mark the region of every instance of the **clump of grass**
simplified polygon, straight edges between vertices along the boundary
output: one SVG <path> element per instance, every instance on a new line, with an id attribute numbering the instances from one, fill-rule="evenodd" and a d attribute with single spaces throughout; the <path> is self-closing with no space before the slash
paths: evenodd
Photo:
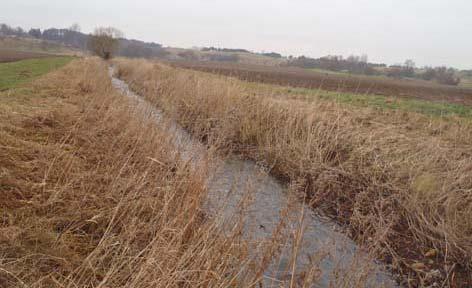
<path id="1" fill-rule="evenodd" d="M 248 92 L 240 81 L 193 71 L 171 68 L 164 65 L 141 61 L 118 60 L 119 75 L 150 101 L 162 108 L 198 137 L 222 150 L 240 153 L 247 157 L 261 161 L 271 168 L 273 173 L 286 180 L 300 183 L 312 206 L 320 208 L 349 227 L 353 236 L 361 243 L 373 245 L 378 257 L 391 264 L 409 281 L 409 285 L 431 285 L 436 283 L 458 287 L 471 284 L 472 236 L 472 145 L 472 128 L 470 122 L 455 118 L 432 118 L 420 114 L 397 110 L 389 111 L 342 106 L 334 102 L 316 101 L 309 103 L 281 97 L 276 98 Z M 439 251 L 434 257 L 426 256 L 430 250 Z"/>

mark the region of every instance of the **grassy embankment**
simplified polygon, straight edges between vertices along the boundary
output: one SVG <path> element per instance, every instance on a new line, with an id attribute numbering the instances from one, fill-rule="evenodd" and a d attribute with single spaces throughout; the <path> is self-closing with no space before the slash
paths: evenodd
<path id="1" fill-rule="evenodd" d="M 58 43 L 36 39 L 26 38 L 0 37 L 0 59 L 3 51 L 13 51 L 31 53 L 39 54 L 62 55 L 80 55 L 82 51 L 75 50 Z"/>
<path id="2" fill-rule="evenodd" d="M 105 63 L 95 60 L 76 60 L 59 70 L 27 84 L 12 77 L 3 87 L 21 85 L 0 93 L 0 287 L 176 287 L 252 285 L 260 279 L 261 264 L 254 259 L 248 260 L 244 242 L 240 238 L 240 231 L 238 227 L 223 236 L 212 221 L 203 216 L 201 205 L 205 195 L 206 163 L 200 163 L 193 169 L 181 159 L 171 140 L 172 136 L 164 127 L 158 128 L 150 116 L 138 112 L 128 100 L 112 88 Z M 3 73 L 15 75 L 21 69 L 32 69 L 32 75 L 38 75 L 70 59 L 54 59 L 49 65 L 37 66 L 39 59 L 1 67 Z M 4 67 L 14 67 L 11 71 Z"/>
<path id="3" fill-rule="evenodd" d="M 401 105 L 395 109 L 374 109 L 357 105 L 341 105 L 335 102 L 313 99 L 309 101 L 269 96 L 254 89 L 248 89 L 247 83 L 234 79 L 198 72 L 172 68 L 151 62 L 122 60 L 117 62 L 119 66 L 118 75 L 129 82 L 135 90 L 163 109 L 198 137 L 223 150 L 241 153 L 246 157 L 258 160 L 272 168 L 272 173 L 301 186 L 313 206 L 323 210 L 348 226 L 354 238 L 363 244 L 375 247 L 378 257 L 391 264 L 408 280 L 408 285 L 414 286 L 435 284 L 460 288 L 471 284 L 472 251 L 472 125 L 469 119 L 454 116 L 440 117 L 410 112 L 409 105 Z M 453 112 L 458 108 L 445 105 L 439 108 Z M 428 114 L 443 114 L 427 111 L 436 104 L 425 109 Z"/>

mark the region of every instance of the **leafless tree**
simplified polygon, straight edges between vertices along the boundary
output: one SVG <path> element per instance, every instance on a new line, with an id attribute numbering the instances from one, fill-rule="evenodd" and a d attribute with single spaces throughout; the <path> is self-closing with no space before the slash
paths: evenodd
<path id="1" fill-rule="evenodd" d="M 404 64 L 404 66 L 408 68 L 413 68 L 413 70 L 416 66 L 415 62 L 413 60 L 409 59 L 407 59 Z"/>
<path id="2" fill-rule="evenodd" d="M 115 28 L 111 27 L 100 27 L 96 28 L 93 34 L 89 36 L 88 48 L 96 55 L 106 60 L 107 60 L 113 57 L 117 50 L 119 45 L 119 39 L 123 37 L 123 33 L 119 30 Z"/>
<path id="3" fill-rule="evenodd" d="M 77 23 L 73 23 L 69 28 L 70 31 L 79 32 L 81 32 L 81 28 L 79 24 Z"/>

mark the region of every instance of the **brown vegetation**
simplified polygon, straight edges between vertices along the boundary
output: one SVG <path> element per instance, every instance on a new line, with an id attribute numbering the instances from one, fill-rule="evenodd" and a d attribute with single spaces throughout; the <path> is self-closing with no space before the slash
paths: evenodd
<path id="1" fill-rule="evenodd" d="M 455 103 L 468 105 L 472 105 L 472 89 L 444 86 L 427 81 L 417 80 L 409 80 L 391 79 L 384 77 L 380 77 L 358 76 L 316 72 L 298 68 L 288 68 L 230 63 L 196 62 L 172 62 L 172 66 L 190 69 L 235 77 L 246 81 L 266 83 L 297 87 L 364 94 L 371 94 L 400 97 L 408 97 L 433 101 Z"/>
<path id="2" fill-rule="evenodd" d="M 182 152 L 174 141 L 173 128 L 167 128 L 165 121 L 156 125 L 154 115 L 114 90 L 111 85 L 106 64 L 97 59 L 76 60 L 59 71 L 46 75 L 30 84 L 0 92 L 0 271 L 0 287 L 256 287 L 272 281 L 263 275 L 272 260 L 276 261 L 281 249 L 288 239 L 294 240 L 301 233 L 297 228 L 282 237 L 280 230 L 262 241 L 243 237 L 244 207 L 222 228 L 220 218 L 205 214 L 202 204 L 207 196 L 206 182 L 211 166 L 211 153 L 206 153 L 192 164 L 180 157 Z M 331 282 L 334 287 L 364 287 L 370 264 L 365 267 L 354 261 L 356 267 L 334 268 Z M 307 270 L 287 277 L 293 286 L 309 287 L 320 278 L 319 265 L 327 251 L 317 251 Z M 280 228 L 285 223 L 275 223 Z"/>
<path id="3" fill-rule="evenodd" d="M 454 287 L 466 287 L 472 284 L 472 126 L 469 120 L 433 118 L 403 111 L 382 111 L 341 106 L 331 102 L 315 101 L 311 103 L 272 98 L 247 92 L 235 78 L 219 77 L 200 72 L 178 69 L 151 62 L 120 60 L 118 75 L 132 84 L 133 88 L 174 117 L 193 134 L 225 151 L 237 152 L 266 164 L 280 178 L 296 183 L 300 183 L 312 206 L 321 209 L 349 227 L 353 237 L 361 243 L 374 245 L 378 257 L 391 264 L 407 279 L 410 286 L 440 285 Z M 435 97 L 444 92 L 456 91 L 449 100 L 469 103 L 466 90 L 422 87 L 381 80 L 372 82 L 345 79 L 345 85 L 338 86 L 339 78 L 325 77 L 299 72 L 247 69 L 236 69 L 232 66 L 181 65 L 187 67 L 237 76 L 245 79 L 276 83 L 337 89 L 353 89 L 359 92 L 390 93 L 423 98 Z"/>
<path id="4" fill-rule="evenodd" d="M 113 57 L 118 50 L 119 46 L 119 39 L 123 37 L 123 33 L 120 31 L 112 27 L 101 27 L 96 29 L 92 35 L 90 35 L 87 44 L 89 50 L 95 55 L 107 60 Z"/>
<path id="5" fill-rule="evenodd" d="M 224 238 L 212 221 L 203 218 L 201 203 L 205 195 L 206 166 L 197 165 L 196 169 L 191 169 L 171 144 L 171 135 L 163 128 L 158 128 L 150 117 L 138 113 L 128 101 L 111 87 L 106 65 L 96 60 L 75 61 L 60 71 L 45 76 L 24 89 L 1 92 L 0 113 L 0 281 L 0 287 L 162 287 L 228 286 L 243 283 L 250 286 L 259 276 L 247 272 L 244 243 L 238 240 L 239 232 Z"/>

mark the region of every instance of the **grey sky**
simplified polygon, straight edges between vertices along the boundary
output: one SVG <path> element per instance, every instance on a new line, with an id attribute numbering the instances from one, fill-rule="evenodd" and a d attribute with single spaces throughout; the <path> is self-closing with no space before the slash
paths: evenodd
<path id="1" fill-rule="evenodd" d="M 317 57 L 329 54 L 368 54 L 371 61 L 384 62 L 389 64 L 400 63 L 410 57 L 419 65 L 446 65 L 472 69 L 472 0 L 359 0 L 355 1 L 339 0 L 206 0 L 168 0 L 164 1 L 140 0 L 0 0 L 0 21 L 14 26 L 47 28 L 52 27 L 67 27 L 76 22 L 80 24 L 84 32 L 90 32 L 97 26 L 114 26 L 122 30 L 127 37 L 158 42 L 168 46 L 182 47 L 201 46 L 215 46 L 233 48 L 244 48 L 256 51 L 275 51 L 287 55 L 305 55 Z"/>

